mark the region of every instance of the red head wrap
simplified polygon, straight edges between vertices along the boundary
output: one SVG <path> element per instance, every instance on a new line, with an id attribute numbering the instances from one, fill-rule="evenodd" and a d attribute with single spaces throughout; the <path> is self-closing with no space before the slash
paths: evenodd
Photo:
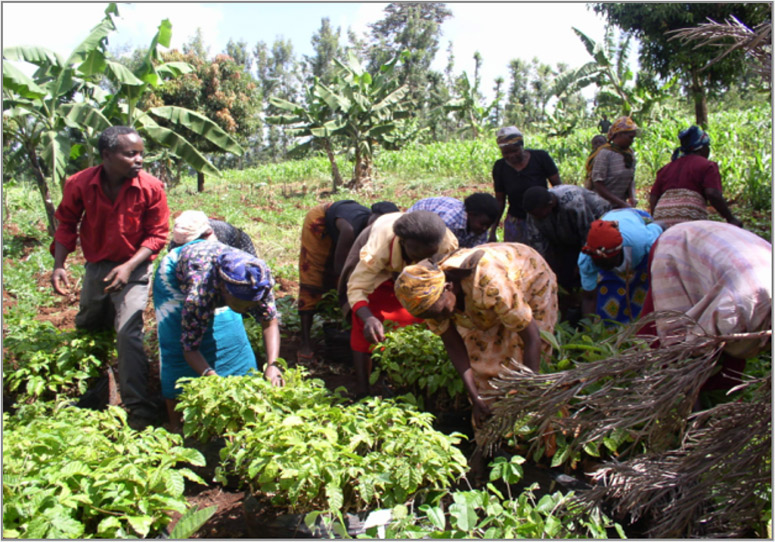
<path id="1" fill-rule="evenodd" d="M 591 223 L 587 239 L 586 245 L 582 248 L 582 252 L 589 255 L 594 258 L 609 258 L 616 255 L 621 251 L 623 243 L 623 239 L 618 226 L 618 222 L 598 219 Z"/>

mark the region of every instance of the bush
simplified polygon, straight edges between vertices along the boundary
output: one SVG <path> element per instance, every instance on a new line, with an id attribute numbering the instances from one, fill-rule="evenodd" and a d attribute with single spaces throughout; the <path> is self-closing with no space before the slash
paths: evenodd
<path id="1" fill-rule="evenodd" d="M 335 515 L 348 511 L 359 511 L 379 506 L 395 506 L 423 491 L 445 489 L 466 471 L 466 459 L 456 447 L 461 434 L 443 435 L 432 428 L 432 415 L 418 411 L 405 401 L 374 398 L 347 405 L 340 395 L 327 393 L 321 381 L 305 379 L 304 368 L 285 370 L 286 386 L 278 388 L 256 376 L 192 379 L 185 384 L 178 409 L 184 413 L 184 433 L 205 439 L 223 435 L 228 443 L 221 453 L 223 460 L 215 479 L 225 482 L 226 476 L 235 475 L 253 491 L 271 495 L 273 503 L 295 512 L 327 511 Z"/>
<path id="2" fill-rule="evenodd" d="M 170 521 L 169 511 L 185 513 L 189 507 L 183 493 L 186 479 L 204 485 L 204 480 L 187 468 L 173 468 L 179 463 L 204 466 L 204 458 L 198 451 L 182 447 L 182 438 L 160 429 L 146 429 L 141 434 L 127 427 L 125 411 L 115 407 L 99 412 L 65 406 L 40 403 L 23 407 L 16 416 L 3 415 L 3 536 L 7 538 L 114 538 L 145 537 L 159 534 Z"/>

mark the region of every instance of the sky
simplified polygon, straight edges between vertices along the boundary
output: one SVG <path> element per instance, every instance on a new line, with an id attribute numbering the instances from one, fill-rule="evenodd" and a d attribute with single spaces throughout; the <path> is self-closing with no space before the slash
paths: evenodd
<path id="1" fill-rule="evenodd" d="M 312 54 L 311 37 L 320 27 L 322 17 L 328 17 L 333 28 L 342 28 L 340 43 L 346 43 L 348 27 L 361 37 L 369 31 L 368 24 L 382 19 L 385 3 L 336 2 L 300 3 L 285 2 L 179 3 L 153 2 L 149 3 L 117 4 L 120 16 L 116 21 L 117 31 L 109 36 L 109 49 L 147 47 L 161 22 L 166 17 L 172 24 L 172 48 L 181 48 L 200 28 L 211 55 L 223 52 L 229 39 L 247 42 L 250 50 L 259 40 L 271 45 L 278 36 L 292 41 L 297 57 Z M 482 91 L 490 95 L 496 77 L 503 76 L 507 88 L 509 82 L 508 67 L 510 60 L 518 58 L 528 61 L 535 57 L 552 66 L 561 61 L 572 67 L 579 67 L 592 59 L 571 27 L 576 27 L 597 42 L 604 36 L 604 19 L 588 9 L 586 3 L 556 2 L 451 2 L 446 5 L 454 14 L 442 26 L 443 33 L 433 68 L 442 72 L 446 65 L 448 43 L 452 41 L 456 75 L 466 70 L 473 77 L 475 51 L 482 55 Z M 73 49 L 103 17 L 107 3 L 35 2 L 4 2 L 2 6 L 2 46 L 39 45 L 67 56 Z M 632 50 L 633 62 L 637 51 Z"/>

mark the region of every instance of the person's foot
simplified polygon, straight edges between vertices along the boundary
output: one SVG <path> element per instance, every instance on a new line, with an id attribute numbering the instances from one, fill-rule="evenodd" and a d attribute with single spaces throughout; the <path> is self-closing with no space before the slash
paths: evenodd
<path id="1" fill-rule="evenodd" d="M 317 359 L 315 353 L 311 350 L 303 350 L 301 349 L 297 351 L 297 361 L 298 363 L 306 365 L 314 363 Z"/>
<path id="2" fill-rule="evenodd" d="M 137 431 L 142 431 L 149 426 L 154 426 L 159 424 L 159 416 L 136 410 L 134 411 L 130 411 L 127 416 L 127 424 L 133 429 Z"/>

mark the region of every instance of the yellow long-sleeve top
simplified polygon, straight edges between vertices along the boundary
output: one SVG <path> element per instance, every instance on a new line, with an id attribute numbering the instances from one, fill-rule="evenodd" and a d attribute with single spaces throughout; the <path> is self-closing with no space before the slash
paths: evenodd
<path id="1" fill-rule="evenodd" d="M 372 224 L 370 233 L 367 243 L 360 249 L 360 259 L 349 278 L 347 285 L 347 296 L 350 307 L 355 311 L 364 303 L 368 303 L 368 296 L 383 282 L 389 279 L 394 279 L 402 271 L 405 266 L 415 262 L 408 262 L 403 259 L 398 237 L 393 231 L 393 225 L 404 213 L 396 212 L 383 215 Z M 448 254 L 458 249 L 458 243 L 454 234 L 448 228 L 436 254 Z"/>

